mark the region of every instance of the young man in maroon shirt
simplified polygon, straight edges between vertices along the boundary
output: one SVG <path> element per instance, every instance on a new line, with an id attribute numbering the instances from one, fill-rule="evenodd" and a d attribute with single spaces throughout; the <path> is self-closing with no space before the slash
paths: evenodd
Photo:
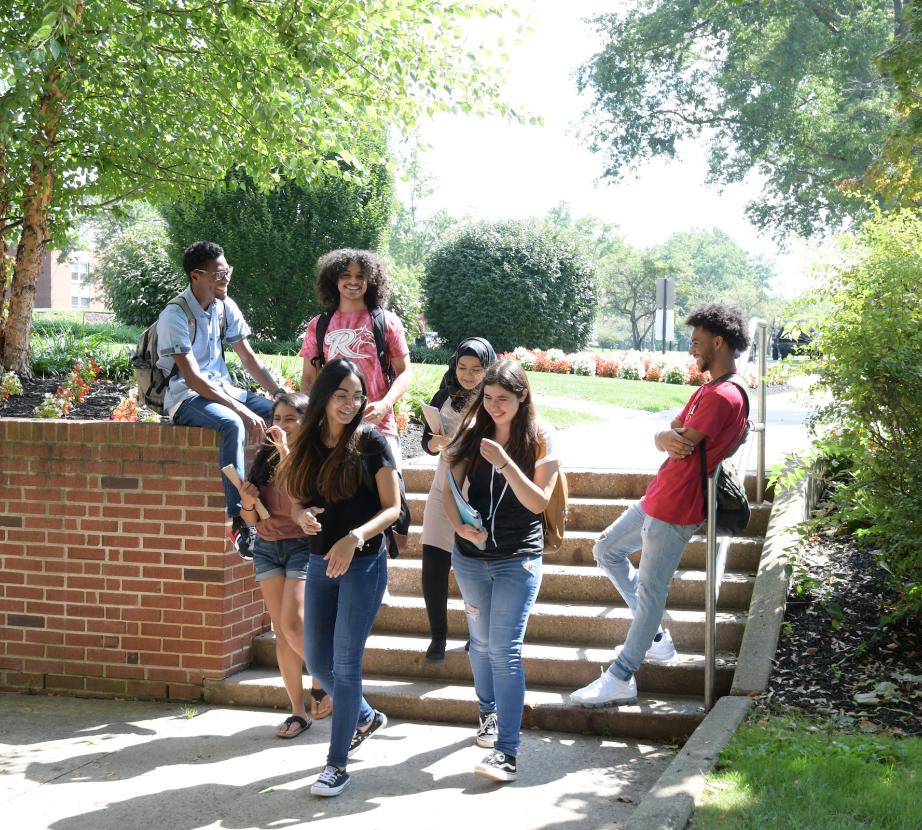
<path id="1" fill-rule="evenodd" d="M 696 309 L 685 322 L 693 328 L 690 351 L 700 371 L 709 371 L 713 380 L 698 389 L 668 429 L 655 434 L 656 447 L 669 455 L 643 496 L 602 533 L 593 548 L 593 556 L 618 590 L 634 615 L 628 634 L 613 663 L 597 680 L 569 695 L 573 703 L 589 707 L 635 703 L 637 694 L 634 675 L 644 658 L 664 663 L 676 655 L 670 634 L 661 628 L 668 588 L 687 542 L 705 517 L 698 444 L 704 439 L 708 474 L 736 447 L 746 428 L 747 410 L 741 388 L 723 378 L 736 372 L 735 358 L 749 343 L 741 311 L 719 304 L 709 304 Z M 640 548 L 642 552 L 639 570 L 634 568 L 627 556 Z"/>

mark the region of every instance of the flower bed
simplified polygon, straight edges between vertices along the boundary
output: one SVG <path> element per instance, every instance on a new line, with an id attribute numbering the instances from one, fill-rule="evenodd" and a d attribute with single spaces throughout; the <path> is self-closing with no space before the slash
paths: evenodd
<path id="1" fill-rule="evenodd" d="M 683 353 L 669 353 L 665 354 L 628 350 L 617 356 L 605 357 L 583 353 L 565 354 L 562 350 L 554 349 L 545 351 L 517 346 L 512 352 L 503 353 L 498 357 L 518 360 L 527 371 L 593 376 L 699 386 L 711 379 L 709 372 L 700 373 L 693 357 Z M 751 388 L 755 388 L 757 378 L 753 369 L 747 367 L 742 373 Z"/>

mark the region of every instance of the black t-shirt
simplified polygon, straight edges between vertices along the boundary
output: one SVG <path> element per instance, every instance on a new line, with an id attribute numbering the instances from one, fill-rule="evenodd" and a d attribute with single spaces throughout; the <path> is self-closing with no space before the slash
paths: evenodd
<path id="1" fill-rule="evenodd" d="M 470 481 L 468 499 L 471 506 L 478 510 L 488 534 L 485 550 L 481 551 L 472 543 L 455 534 L 455 540 L 460 552 L 473 558 L 504 559 L 519 556 L 531 556 L 544 553 L 542 517 L 541 513 L 532 513 L 521 504 L 501 472 L 496 471 L 492 464 L 481 463 Z"/>
<path id="2" fill-rule="evenodd" d="M 361 526 L 381 510 L 381 504 L 375 484 L 376 473 L 383 467 L 395 469 L 396 465 L 391 451 L 384 436 L 374 428 L 360 427 L 363 431 L 361 443 L 364 469 L 362 482 L 354 495 L 347 499 L 330 503 L 316 493 L 311 506 L 323 507 L 324 511 L 317 516 L 322 528 L 320 533 L 309 537 L 311 553 L 324 556 L 334 544 L 355 528 Z M 382 546 L 383 534 L 377 534 L 356 552 L 356 556 L 377 554 Z M 324 448 L 324 460 L 330 455 L 333 450 Z"/>

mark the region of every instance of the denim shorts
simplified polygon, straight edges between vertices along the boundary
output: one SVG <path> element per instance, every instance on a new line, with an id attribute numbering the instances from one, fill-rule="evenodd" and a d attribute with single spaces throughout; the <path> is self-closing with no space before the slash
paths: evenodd
<path id="1" fill-rule="evenodd" d="M 257 536 L 253 549 L 253 559 L 255 571 L 255 579 L 259 581 L 278 576 L 284 576 L 291 579 L 306 579 L 310 552 L 309 544 L 307 538 L 298 538 L 269 541 Z"/>

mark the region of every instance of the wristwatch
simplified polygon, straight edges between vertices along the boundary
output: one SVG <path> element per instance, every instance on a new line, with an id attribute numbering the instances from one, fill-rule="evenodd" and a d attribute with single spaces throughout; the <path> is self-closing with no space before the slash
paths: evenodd
<path id="1" fill-rule="evenodd" d="M 351 536 L 356 540 L 356 549 L 359 549 L 365 546 L 366 540 L 362 536 L 357 530 L 353 529 L 347 534 Z"/>
<path id="2" fill-rule="evenodd" d="M 285 394 L 285 388 L 279 387 L 272 395 L 272 400 L 277 400 L 281 395 Z"/>

